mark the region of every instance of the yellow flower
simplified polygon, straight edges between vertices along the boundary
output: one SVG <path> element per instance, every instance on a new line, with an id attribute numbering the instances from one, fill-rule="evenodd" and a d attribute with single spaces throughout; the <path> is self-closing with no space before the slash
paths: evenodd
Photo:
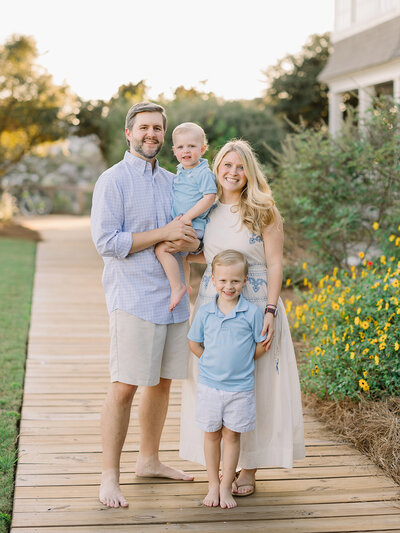
<path id="1" fill-rule="evenodd" d="M 360 319 L 357 315 L 354 320 L 355 325 L 359 325 L 360 321 Z"/>
<path id="2" fill-rule="evenodd" d="M 360 379 L 359 382 L 359 386 L 362 388 L 364 388 L 365 384 L 366 386 L 366 381 L 364 379 Z"/>
<path id="3" fill-rule="evenodd" d="M 399 344 L 396 340 L 394 347 L 395 351 L 398 351 L 400 346 L 399 345 Z"/>
<path id="4" fill-rule="evenodd" d="M 346 343 L 345 350 L 346 353 L 349 349 L 349 345 L 350 344 Z"/>
<path id="5" fill-rule="evenodd" d="M 286 281 L 286 286 L 289 286 L 291 282 L 291 280 L 289 277 Z"/>
<path id="6" fill-rule="evenodd" d="M 362 308 L 358 307 L 356 313 L 357 311 L 357 315 L 359 315 L 361 311 L 361 309 Z"/>
<path id="7" fill-rule="evenodd" d="M 375 360 L 375 364 L 378 365 L 379 363 L 379 356 L 377 355 L 375 355 L 374 360 Z"/>
<path id="8" fill-rule="evenodd" d="M 340 287 L 341 286 L 341 282 L 338 278 L 338 280 L 336 280 L 335 285 L 336 287 Z"/>
<path id="9" fill-rule="evenodd" d="M 304 286 L 307 286 L 308 282 L 308 279 L 306 278 L 304 278 Z"/>
<path id="10" fill-rule="evenodd" d="M 307 268 L 307 263 L 305 262 L 303 262 L 302 267 L 305 271 Z"/>
<path id="11" fill-rule="evenodd" d="M 355 358 L 355 352 L 350 352 L 350 358 L 353 359 Z"/>
<path id="12" fill-rule="evenodd" d="M 359 252 L 359 254 L 358 254 L 361 259 L 363 259 L 365 257 L 365 253 L 363 252 Z"/>
<path id="13" fill-rule="evenodd" d="M 314 351 L 318 356 L 321 352 L 321 349 L 318 345 L 314 350 Z"/>
<path id="14" fill-rule="evenodd" d="M 398 279 L 394 279 L 392 282 L 393 287 L 397 288 L 397 286 L 398 288 L 400 284 Z"/>
<path id="15" fill-rule="evenodd" d="M 375 231 L 379 228 L 379 224 L 378 222 L 374 222 L 372 226 Z"/>
<path id="16" fill-rule="evenodd" d="M 335 303 L 337 302 L 332 302 L 332 309 L 335 310 L 339 310 L 340 308 L 339 304 Z"/>
<path id="17" fill-rule="evenodd" d="M 366 391 L 368 391 L 370 387 L 369 386 L 367 382 L 366 381 L 363 387 L 363 390 Z"/>
<path id="18" fill-rule="evenodd" d="M 318 365 L 315 365 L 315 373 L 317 374 L 319 372 L 319 368 Z"/>
<path id="19" fill-rule="evenodd" d="M 368 372 L 367 371 L 363 371 L 363 375 L 365 379 L 366 378 L 368 374 Z"/>
<path id="20" fill-rule="evenodd" d="M 367 329 L 369 328 L 369 322 L 365 320 L 366 321 L 362 321 L 361 323 L 361 327 L 366 330 Z"/>
<path id="21" fill-rule="evenodd" d="M 398 246 L 400 246 L 400 237 L 397 237 L 395 241 L 395 245 Z"/>
<path id="22" fill-rule="evenodd" d="M 386 344 L 384 343 L 380 343 L 379 345 L 379 349 L 382 350 L 384 350 L 386 348 Z"/>
<path id="23" fill-rule="evenodd" d="M 395 240 L 396 236 L 393 234 L 391 234 L 389 238 L 390 243 L 391 242 Z"/>
<path id="24" fill-rule="evenodd" d="M 386 256 L 382 255 L 380 258 L 380 261 L 382 264 L 386 264 Z"/>

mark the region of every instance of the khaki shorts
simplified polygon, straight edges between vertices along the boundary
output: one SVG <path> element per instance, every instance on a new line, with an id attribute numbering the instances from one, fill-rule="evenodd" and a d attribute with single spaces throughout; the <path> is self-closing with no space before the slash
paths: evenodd
<path id="1" fill-rule="evenodd" d="M 124 311 L 117 309 L 110 314 L 110 374 L 111 382 L 118 382 L 140 386 L 154 386 L 160 382 L 160 378 L 171 379 L 185 379 L 187 375 L 189 352 L 187 337 L 189 326 L 189 321 L 175 324 L 155 324 L 141 319 Z"/>

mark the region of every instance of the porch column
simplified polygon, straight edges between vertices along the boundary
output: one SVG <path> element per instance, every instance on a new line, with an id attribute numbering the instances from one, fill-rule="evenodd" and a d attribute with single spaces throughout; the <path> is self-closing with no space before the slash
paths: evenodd
<path id="1" fill-rule="evenodd" d="M 341 106 L 342 100 L 340 92 L 334 92 L 331 88 L 328 95 L 329 103 L 329 132 L 333 135 L 340 130 L 342 123 L 342 113 Z"/>

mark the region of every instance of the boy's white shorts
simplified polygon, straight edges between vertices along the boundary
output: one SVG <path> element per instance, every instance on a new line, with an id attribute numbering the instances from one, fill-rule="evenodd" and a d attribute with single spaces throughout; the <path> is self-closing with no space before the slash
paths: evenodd
<path id="1" fill-rule="evenodd" d="M 214 432 L 218 430 L 223 426 L 235 432 L 242 433 L 254 430 L 256 413 L 255 408 L 255 397 L 254 390 L 246 391 L 224 391 L 209 387 L 203 383 L 198 383 L 197 390 L 196 413 L 196 422 L 199 428 L 207 432 Z"/>

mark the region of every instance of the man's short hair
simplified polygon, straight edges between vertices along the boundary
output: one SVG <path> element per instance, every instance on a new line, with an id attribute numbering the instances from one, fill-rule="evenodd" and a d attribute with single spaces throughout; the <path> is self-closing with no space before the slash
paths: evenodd
<path id="1" fill-rule="evenodd" d="M 227 266 L 237 264 L 243 264 L 243 271 L 245 278 L 248 273 L 248 262 L 245 256 L 240 252 L 232 249 L 228 249 L 221 252 L 217 254 L 214 258 L 212 262 L 212 271 L 213 275 L 216 266 Z"/>
<path id="2" fill-rule="evenodd" d="M 150 102 L 139 102 L 141 103 L 134 104 L 129 110 L 126 116 L 125 125 L 125 129 L 132 130 L 134 122 L 135 116 L 140 113 L 145 112 L 158 112 L 162 115 L 164 131 L 168 130 L 167 129 L 167 119 L 165 109 L 161 106 L 157 104 Z"/>

